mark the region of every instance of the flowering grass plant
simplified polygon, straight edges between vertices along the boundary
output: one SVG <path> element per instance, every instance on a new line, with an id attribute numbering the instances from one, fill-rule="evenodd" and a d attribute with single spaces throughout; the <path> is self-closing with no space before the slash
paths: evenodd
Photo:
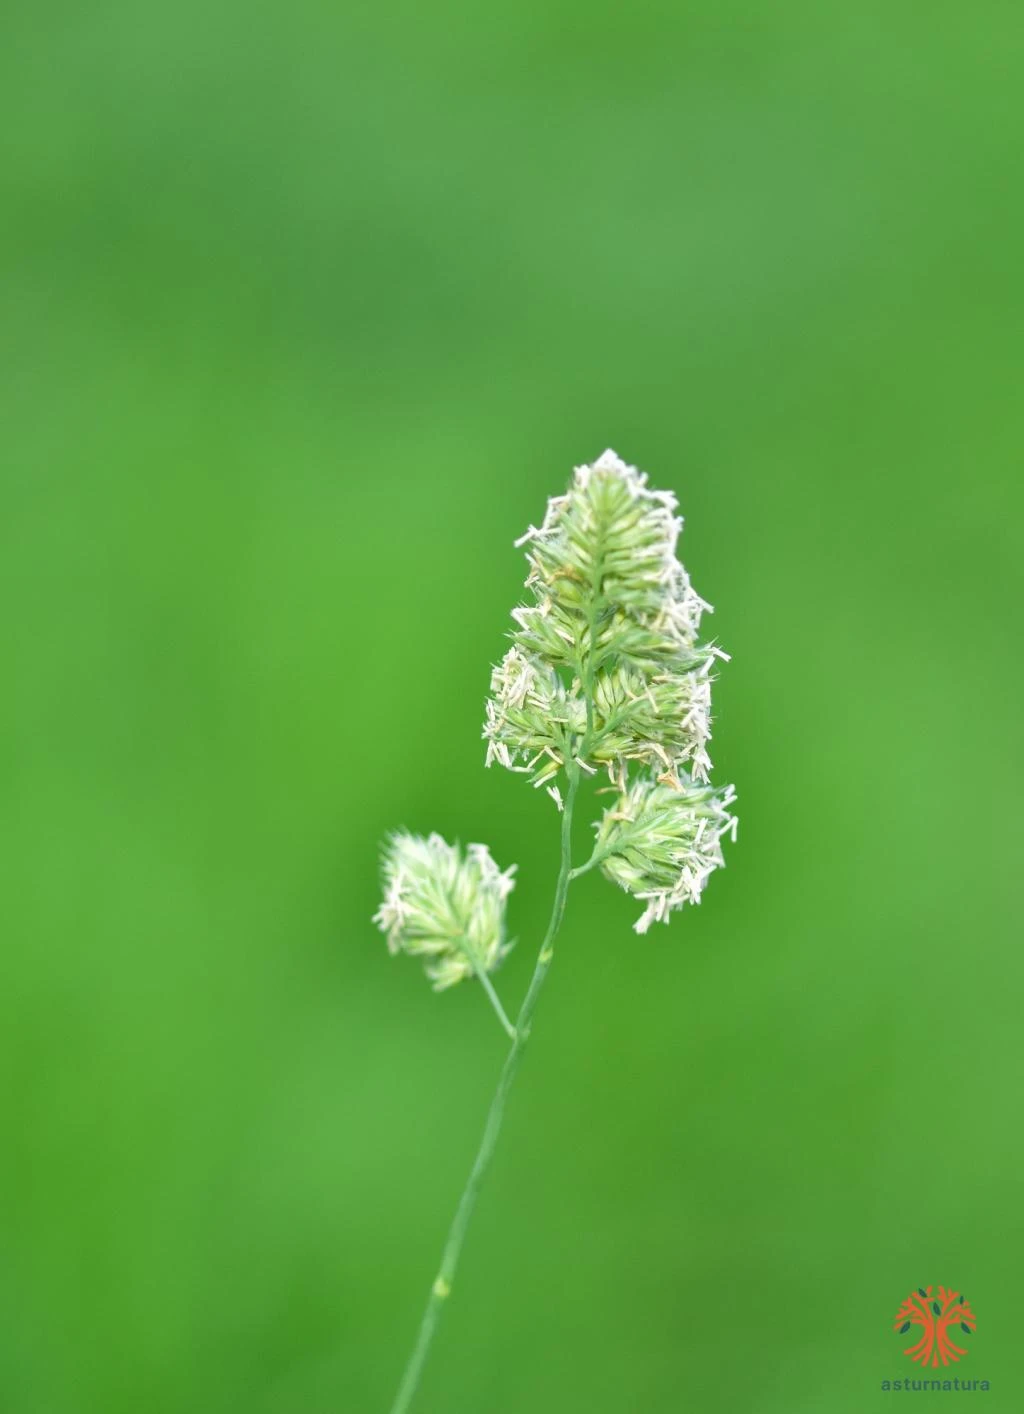
<path id="1" fill-rule="evenodd" d="M 634 928 L 641 934 L 688 903 L 698 903 L 710 874 L 723 863 L 722 840 L 735 834 L 734 789 L 710 784 L 711 688 L 715 664 L 728 655 L 699 637 L 702 615 L 711 608 L 695 591 L 675 552 L 682 525 L 672 493 L 649 489 L 646 477 L 609 450 L 592 464 L 578 467 L 566 495 L 550 499 L 542 525 L 525 532 L 528 601 L 514 609 L 510 648 L 492 673 L 484 730 L 487 762 L 522 774 L 551 797 L 561 815 L 560 865 L 551 916 L 528 989 L 513 1023 L 506 1013 L 491 978 L 508 951 L 505 916 L 515 866 L 501 870 L 483 844 L 450 845 L 440 837 L 395 833 L 386 844 L 383 863 L 384 900 L 374 920 L 386 935 L 389 950 L 421 957 L 435 990 L 469 979 L 478 980 L 511 1042 L 478 1151 L 453 1219 L 438 1271 L 391 1414 L 404 1414 L 414 1398 L 441 1311 L 452 1290 L 458 1259 L 478 1192 L 494 1153 L 508 1095 L 527 1041 L 572 881 L 595 868 L 644 906 Z M 580 784 L 598 776 L 609 799 L 595 825 L 596 837 L 590 857 L 573 867 L 572 824 Z"/>

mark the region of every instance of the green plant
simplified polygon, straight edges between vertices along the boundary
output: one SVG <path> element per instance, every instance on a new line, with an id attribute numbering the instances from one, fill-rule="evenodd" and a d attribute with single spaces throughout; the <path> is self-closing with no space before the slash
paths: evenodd
<path id="1" fill-rule="evenodd" d="M 550 500 L 543 524 L 525 534 L 532 601 L 513 610 L 512 645 L 492 674 L 485 727 L 488 765 L 496 762 L 546 788 L 562 815 L 560 864 L 551 917 L 524 1000 L 512 1024 L 490 979 L 506 953 L 505 910 L 514 868 L 501 872 L 484 845 L 451 846 L 439 836 L 392 835 L 386 846 L 383 867 L 385 898 L 375 920 L 386 934 L 390 951 L 424 956 L 427 973 L 438 991 L 472 976 L 479 980 L 511 1041 L 473 1167 L 459 1201 L 414 1347 L 391 1412 L 403 1414 L 411 1405 L 444 1303 L 451 1293 L 459 1256 L 478 1192 L 494 1153 L 508 1096 L 523 1054 L 572 881 L 595 868 L 646 905 L 634 928 L 640 933 L 687 902 L 698 902 L 708 877 L 723 861 L 721 842 L 727 831 L 735 835 L 734 790 L 709 785 L 710 692 L 714 662 L 727 656 L 714 645 L 697 641 L 701 617 L 710 607 L 695 592 L 675 552 L 681 525 L 672 493 L 650 490 L 643 475 L 608 451 L 593 464 L 577 468 L 567 494 Z M 581 780 L 604 771 L 613 798 L 597 822 L 594 850 L 582 865 L 572 865 L 572 821 Z"/>

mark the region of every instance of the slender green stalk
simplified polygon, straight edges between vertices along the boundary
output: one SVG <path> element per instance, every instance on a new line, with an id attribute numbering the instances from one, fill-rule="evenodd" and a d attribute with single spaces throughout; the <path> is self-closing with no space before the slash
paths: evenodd
<path id="1" fill-rule="evenodd" d="M 451 1292 L 461 1249 L 481 1184 L 492 1160 L 502 1123 L 507 1099 L 530 1034 L 532 1018 L 553 957 L 553 943 L 563 917 L 571 874 L 571 831 L 573 808 L 580 777 L 580 769 L 571 759 L 567 764 L 568 782 L 561 827 L 561 861 L 551 916 L 526 995 L 515 1022 L 513 1042 L 506 1058 L 488 1114 L 479 1148 L 449 1231 L 438 1274 L 433 1284 L 415 1344 L 390 1414 L 406 1414 L 415 1395 L 443 1306 Z"/>
<path id="2" fill-rule="evenodd" d="M 591 857 L 582 865 L 572 869 L 570 873 L 570 881 L 575 881 L 599 865 L 612 854 L 612 849 L 596 849 Z"/>
<path id="3" fill-rule="evenodd" d="M 487 972 L 474 957 L 473 961 L 474 971 L 507 1035 L 514 1041 L 516 1037 L 516 1028 L 508 1017 Z"/>

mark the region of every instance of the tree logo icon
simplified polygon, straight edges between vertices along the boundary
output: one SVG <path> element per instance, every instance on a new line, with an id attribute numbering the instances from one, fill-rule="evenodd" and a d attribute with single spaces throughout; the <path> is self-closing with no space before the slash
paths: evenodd
<path id="1" fill-rule="evenodd" d="M 954 1342 L 951 1335 L 971 1335 L 976 1329 L 976 1319 L 963 1295 L 940 1285 L 935 1295 L 933 1286 L 919 1288 L 904 1300 L 895 1318 L 894 1329 L 902 1336 L 917 1326 L 920 1330 L 920 1338 L 903 1352 L 923 1368 L 943 1366 L 959 1361 L 968 1351 Z"/>

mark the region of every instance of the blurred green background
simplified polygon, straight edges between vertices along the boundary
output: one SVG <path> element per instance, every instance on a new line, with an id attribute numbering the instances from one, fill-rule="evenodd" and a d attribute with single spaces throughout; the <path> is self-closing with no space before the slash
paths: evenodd
<path id="1" fill-rule="evenodd" d="M 475 988 L 433 997 L 413 961 L 389 959 L 374 928 L 378 840 L 394 824 L 490 843 L 500 863 L 520 862 L 510 924 L 522 941 L 499 981 L 510 1005 L 522 995 L 553 890 L 558 825 L 551 803 L 505 772 L 483 770 L 482 702 L 524 571 L 512 542 L 581 463 L 610 445 L 681 497 L 685 560 L 733 659 L 717 686 L 716 771 L 740 789 L 740 839 L 701 907 L 637 939 L 634 903 L 593 876 L 581 881 L 416 1414 L 858 1411 L 886 1406 L 880 1382 L 914 1373 L 890 1325 L 899 1302 L 918 1283 L 955 1284 L 974 1304 L 979 1327 L 961 1375 L 992 1380 L 989 1408 L 1022 1408 L 1020 737 L 1022 187 L 1024 36 L 1015 4 L 590 5 L 568 0 L 503 7 L 97 3 L 6 8 L 0 43 L 3 695 L 0 1287 L 0 1408 L 13 1414 L 373 1414 L 388 1408 L 499 1068 L 504 1040 Z"/>

